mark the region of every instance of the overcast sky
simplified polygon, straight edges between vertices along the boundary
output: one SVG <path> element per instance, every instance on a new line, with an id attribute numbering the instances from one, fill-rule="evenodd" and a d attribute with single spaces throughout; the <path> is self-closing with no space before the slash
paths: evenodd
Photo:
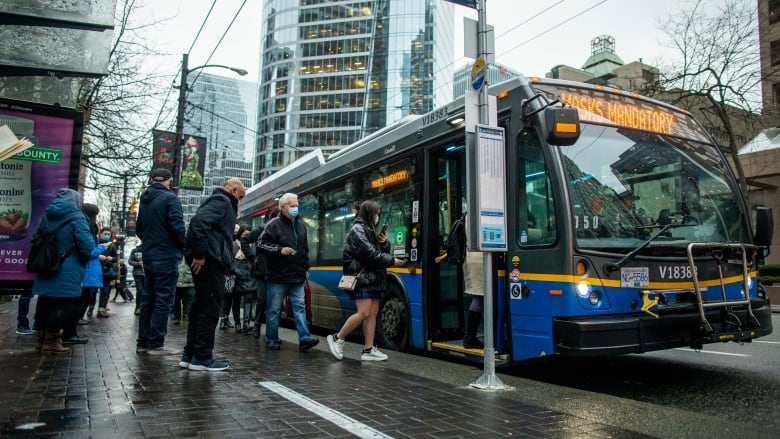
<path id="1" fill-rule="evenodd" d="M 497 61 L 530 76 L 541 76 L 560 63 L 580 68 L 590 54 L 590 41 L 598 35 L 610 35 L 616 38 L 616 52 L 626 64 L 640 59 L 651 65 L 673 53 L 660 46 L 663 36 L 658 24 L 669 15 L 690 4 L 689 0 L 553 0 L 539 1 L 517 0 L 486 0 L 487 21 L 495 27 Z M 181 59 L 181 54 L 189 51 L 190 67 L 205 64 L 225 31 L 230 28 L 208 63 L 242 67 L 251 72 L 244 78 L 255 82 L 258 77 L 263 0 L 247 0 L 232 26 L 228 27 L 244 0 L 219 0 L 193 48 L 189 50 L 214 0 L 143 0 L 146 5 L 135 20 L 147 22 L 169 18 L 167 23 L 146 34 L 154 42 L 158 49 L 173 54 L 157 63 L 159 69 L 175 74 Z M 456 34 L 455 57 L 458 67 L 468 62 L 462 58 L 463 48 L 462 24 L 464 15 L 476 20 L 477 11 L 454 4 Z M 216 69 L 212 73 L 230 75 L 229 71 Z M 709 0 L 721 5 L 724 0 Z M 756 0 L 743 0 L 754 4 Z"/>

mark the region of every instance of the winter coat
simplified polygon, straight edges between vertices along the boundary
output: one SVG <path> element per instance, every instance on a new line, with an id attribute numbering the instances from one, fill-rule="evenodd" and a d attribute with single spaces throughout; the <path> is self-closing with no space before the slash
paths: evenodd
<path id="1" fill-rule="evenodd" d="M 92 251 L 92 256 L 88 262 L 86 268 L 86 272 L 82 282 L 82 287 L 103 287 L 103 273 L 99 256 L 105 252 L 106 247 L 97 243 L 96 235 L 92 234 L 93 241 L 95 246 Z"/>
<path id="2" fill-rule="evenodd" d="M 140 198 L 140 206 L 136 223 L 136 233 L 142 239 L 143 258 L 150 261 L 172 259 L 180 259 L 183 255 L 186 228 L 184 223 L 182 209 L 180 201 L 174 193 L 164 185 L 160 183 L 154 183 L 146 189 Z"/>
<path id="3" fill-rule="evenodd" d="M 179 275 L 177 283 L 177 288 L 187 288 L 194 287 L 194 283 L 192 274 L 190 266 L 183 257 L 178 267 Z"/>
<path id="4" fill-rule="evenodd" d="M 60 254 L 64 254 L 71 249 L 69 256 L 64 260 L 60 271 L 52 276 L 36 275 L 33 285 L 33 294 L 42 296 L 60 298 L 75 298 L 81 296 L 82 284 L 86 271 L 86 266 L 92 255 L 95 244 L 94 236 L 91 232 L 87 216 L 81 211 L 82 205 L 82 199 L 79 193 L 71 189 L 60 189 L 56 197 L 47 207 L 43 218 L 35 234 L 40 232 L 42 224 L 46 223 L 48 230 L 52 231 L 66 221 L 73 219 L 55 234 L 55 244 Z"/>
<path id="5" fill-rule="evenodd" d="M 251 273 L 252 277 L 262 280 L 265 280 L 267 275 L 267 266 L 266 255 L 256 250 L 256 244 L 260 237 L 264 229 L 262 226 L 259 226 L 247 235 L 241 238 L 241 250 L 249 261 L 252 262 Z"/>
<path id="6" fill-rule="evenodd" d="M 252 265 L 251 261 L 247 259 L 240 247 L 239 241 L 235 241 L 233 247 L 235 263 L 234 267 L 235 281 L 233 292 L 241 294 L 250 293 L 255 293 L 258 289 L 257 280 L 251 275 Z"/>
<path id="7" fill-rule="evenodd" d="M 132 250 L 128 259 L 128 263 L 133 267 L 132 272 L 132 276 L 144 276 L 144 271 L 142 261 L 142 256 L 143 254 L 141 245 L 138 245 Z"/>
<path id="8" fill-rule="evenodd" d="M 307 279 L 306 274 L 309 268 L 309 251 L 306 227 L 298 216 L 293 220 L 282 214 L 270 221 L 266 226 L 257 245 L 258 250 L 266 255 L 267 265 L 267 281 L 275 283 L 296 284 L 302 283 Z M 293 255 L 281 256 L 282 247 L 290 247 L 297 252 Z"/>
<path id="9" fill-rule="evenodd" d="M 386 240 L 380 247 L 376 234 L 372 228 L 364 222 L 362 218 L 358 218 L 347 236 L 343 252 L 343 275 L 358 275 L 356 290 L 375 291 L 386 291 L 386 268 L 394 265 L 394 259 L 390 252 L 390 242 Z"/>
<path id="10" fill-rule="evenodd" d="M 109 246 L 105 248 L 105 255 L 111 258 L 111 260 L 106 259 L 101 262 L 104 283 L 107 283 L 118 278 L 120 273 L 119 273 L 117 265 L 118 255 L 118 249 L 114 244 L 110 244 Z"/>
<path id="11" fill-rule="evenodd" d="M 208 199 L 204 201 L 190 221 L 187 237 L 186 257 L 189 264 L 194 259 L 208 257 L 217 263 L 219 269 L 226 274 L 232 274 L 234 267 L 234 254 L 232 250 L 233 242 L 233 232 L 236 222 L 236 216 L 238 201 L 233 195 L 221 188 L 216 188 Z"/>

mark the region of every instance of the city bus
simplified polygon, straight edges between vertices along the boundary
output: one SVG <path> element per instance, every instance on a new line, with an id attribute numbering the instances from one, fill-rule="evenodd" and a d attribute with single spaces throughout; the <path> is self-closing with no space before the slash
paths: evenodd
<path id="1" fill-rule="evenodd" d="M 489 96 L 495 97 L 495 125 L 505 132 L 506 251 L 489 253 L 493 270 L 487 277 L 492 282 L 496 362 L 506 364 L 549 355 L 587 356 L 638 353 L 726 341 L 747 342 L 772 332 L 770 302 L 757 281 L 757 266 L 767 256 L 772 232 L 772 212 L 765 208 L 748 209 L 726 159 L 713 139 L 689 113 L 664 103 L 608 87 L 552 79 L 517 78 L 489 87 Z M 410 116 L 328 156 L 316 149 L 249 189 L 239 208 L 240 221 L 255 226 L 265 224 L 282 194 L 289 192 L 299 195 L 299 218 L 308 226 L 312 325 L 336 330 L 355 309 L 354 304 L 337 286 L 342 273 L 342 247 L 355 218 L 354 203 L 370 199 L 380 203 L 393 255 L 408 262 L 402 267 L 388 268 L 388 291 L 381 304 L 376 334 L 379 345 L 387 349 L 436 352 L 481 362 L 483 349 L 463 349 L 464 321 L 470 298 L 464 295 L 463 267 L 446 261 L 445 248 L 451 224 L 468 210 L 467 151 L 476 151 L 472 133 L 465 126 L 467 100 L 461 98 L 424 115 Z"/>

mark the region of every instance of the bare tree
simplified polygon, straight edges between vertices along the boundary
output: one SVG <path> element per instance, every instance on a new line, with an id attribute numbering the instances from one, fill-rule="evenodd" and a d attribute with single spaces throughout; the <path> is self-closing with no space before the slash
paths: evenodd
<path id="1" fill-rule="evenodd" d="M 110 50 L 108 75 L 96 79 L 86 78 L 80 81 L 77 99 L 77 108 L 85 112 L 84 143 L 80 183 L 84 189 L 93 190 L 113 204 L 119 200 L 108 194 L 132 195 L 142 185 L 151 166 L 150 127 L 155 126 L 163 112 L 158 103 L 160 91 L 167 87 L 170 77 L 149 72 L 148 61 L 151 56 L 160 55 L 142 36 L 143 30 L 159 25 L 161 22 L 134 24 L 135 17 L 143 6 L 138 0 L 119 0 L 117 4 L 113 44 Z M 121 208 L 129 200 L 123 199 L 112 208 Z M 129 194 L 124 192 L 125 188 L 129 189 Z"/>
<path id="2" fill-rule="evenodd" d="M 756 1 L 728 0 L 717 5 L 708 0 L 698 0 L 687 4 L 683 10 L 667 17 L 661 24 L 661 28 L 667 37 L 670 47 L 676 50 L 679 57 L 659 65 L 660 75 L 659 82 L 649 93 L 688 110 L 698 117 L 712 133 L 733 163 L 743 194 L 748 194 L 744 171 L 738 156 L 738 149 L 760 130 L 761 80 Z"/>

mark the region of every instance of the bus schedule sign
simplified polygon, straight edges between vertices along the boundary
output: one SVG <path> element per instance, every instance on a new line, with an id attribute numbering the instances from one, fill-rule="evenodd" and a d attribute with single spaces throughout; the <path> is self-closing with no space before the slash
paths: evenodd
<path id="1" fill-rule="evenodd" d="M 479 214 L 478 219 L 478 243 L 480 251 L 507 251 L 507 239 L 506 202 L 505 189 L 506 185 L 504 128 L 477 125 L 477 151 L 476 158 L 478 199 L 477 204 Z"/>

